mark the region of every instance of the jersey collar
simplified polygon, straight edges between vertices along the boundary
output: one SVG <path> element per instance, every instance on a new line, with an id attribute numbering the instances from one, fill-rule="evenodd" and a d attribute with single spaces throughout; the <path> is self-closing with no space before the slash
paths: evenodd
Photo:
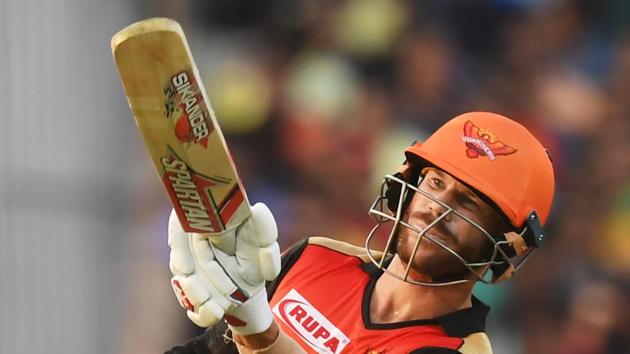
<path id="1" fill-rule="evenodd" d="M 458 337 L 463 338 L 473 333 L 485 331 L 486 323 L 486 318 L 491 308 L 473 295 L 472 298 L 472 306 L 468 308 L 463 309 L 431 319 L 412 320 L 393 323 L 372 323 L 369 316 L 370 300 L 377 280 L 383 273 L 383 271 L 370 262 L 361 264 L 361 269 L 370 275 L 370 279 L 365 288 L 362 301 L 362 315 L 364 326 L 368 329 L 392 329 L 412 326 L 433 325 L 440 325 L 449 336 Z"/>

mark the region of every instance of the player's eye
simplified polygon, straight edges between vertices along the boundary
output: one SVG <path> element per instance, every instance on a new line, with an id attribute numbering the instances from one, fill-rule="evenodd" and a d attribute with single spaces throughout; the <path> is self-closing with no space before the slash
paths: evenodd
<path id="1" fill-rule="evenodd" d="M 467 196 L 462 196 L 459 201 L 462 206 L 467 209 L 470 210 L 478 209 L 478 205 L 474 200 Z"/>
<path id="2" fill-rule="evenodd" d="M 432 177 L 429 181 L 430 186 L 436 189 L 439 189 L 443 187 L 444 185 L 443 181 L 438 178 Z"/>

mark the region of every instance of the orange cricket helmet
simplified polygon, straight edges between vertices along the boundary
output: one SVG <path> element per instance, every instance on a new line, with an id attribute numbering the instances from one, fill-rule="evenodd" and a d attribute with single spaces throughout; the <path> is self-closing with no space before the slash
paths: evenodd
<path id="1" fill-rule="evenodd" d="M 488 265 L 493 274 L 491 281 L 482 276 L 477 279 L 487 283 L 496 283 L 510 277 L 522 264 L 534 248 L 540 247 L 545 235 L 543 229 L 550 211 L 554 192 L 554 174 L 552 164 L 546 150 L 538 140 L 522 125 L 502 115 L 486 112 L 471 112 L 457 116 L 446 123 L 435 132 L 423 143 L 415 143 L 405 150 L 406 160 L 398 174 L 386 176 L 380 194 L 369 211 L 378 221 L 368 236 L 366 247 L 371 258 L 382 270 L 384 262 L 376 262 L 368 248 L 371 240 L 381 225 L 392 221 L 394 225 L 383 254 L 388 254 L 391 250 L 397 227 L 401 225 L 415 230 L 420 235 L 446 249 L 463 263 L 474 274 L 477 267 Z M 471 220 L 467 220 L 485 234 L 493 244 L 493 256 L 485 262 L 469 263 L 451 249 L 426 234 L 427 229 L 421 230 L 406 223 L 402 218 L 405 200 L 409 200 L 409 193 L 420 193 L 438 203 L 442 203 L 417 188 L 413 183 L 422 178 L 421 171 L 426 167 L 435 167 L 444 171 L 476 191 L 480 197 L 498 210 L 512 226 L 514 231 L 501 235 L 492 235 Z M 434 284 L 423 282 L 411 282 L 422 285 L 448 285 L 470 280 L 462 279 L 456 281 Z M 464 217 L 448 205 L 442 204 L 447 212 Z M 404 281 L 408 281 L 408 269 L 403 277 L 395 275 Z M 510 260 L 516 256 L 520 258 L 514 263 Z M 385 204 L 389 212 L 385 211 Z"/>
<path id="2" fill-rule="evenodd" d="M 554 190 L 554 174 L 552 164 L 546 150 L 538 140 L 522 125 L 504 116 L 488 112 L 470 112 L 455 117 L 442 126 L 423 143 L 416 143 L 404 151 L 408 160 L 419 158 L 443 170 L 481 193 L 489 199 L 499 208 L 514 227 L 518 229 L 523 227 L 533 210 L 540 219 L 540 224 L 545 225 L 551 208 Z"/>

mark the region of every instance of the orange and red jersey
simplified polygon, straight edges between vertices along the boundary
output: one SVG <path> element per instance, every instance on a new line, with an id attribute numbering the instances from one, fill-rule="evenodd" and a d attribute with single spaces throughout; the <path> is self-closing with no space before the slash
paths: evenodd
<path id="1" fill-rule="evenodd" d="M 369 303 L 377 278 L 382 274 L 368 259 L 363 248 L 326 238 L 313 237 L 296 245 L 284 254 L 282 273 L 269 288 L 270 302 L 276 321 L 284 332 L 295 340 L 309 353 L 357 353 L 361 354 L 436 353 L 491 353 L 489 342 L 484 332 L 488 307 L 474 297 L 472 307 L 432 319 L 382 324 L 370 322 Z"/>

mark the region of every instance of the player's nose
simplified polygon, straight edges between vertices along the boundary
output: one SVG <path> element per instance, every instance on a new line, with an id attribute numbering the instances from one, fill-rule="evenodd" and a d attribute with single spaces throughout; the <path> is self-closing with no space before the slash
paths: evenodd
<path id="1" fill-rule="evenodd" d="M 447 206 L 450 199 L 447 192 L 436 195 L 422 195 L 423 199 L 425 199 L 425 203 L 424 207 L 427 213 L 433 220 L 443 216 L 443 221 L 450 221 L 452 217 L 451 212 L 451 208 Z"/>

